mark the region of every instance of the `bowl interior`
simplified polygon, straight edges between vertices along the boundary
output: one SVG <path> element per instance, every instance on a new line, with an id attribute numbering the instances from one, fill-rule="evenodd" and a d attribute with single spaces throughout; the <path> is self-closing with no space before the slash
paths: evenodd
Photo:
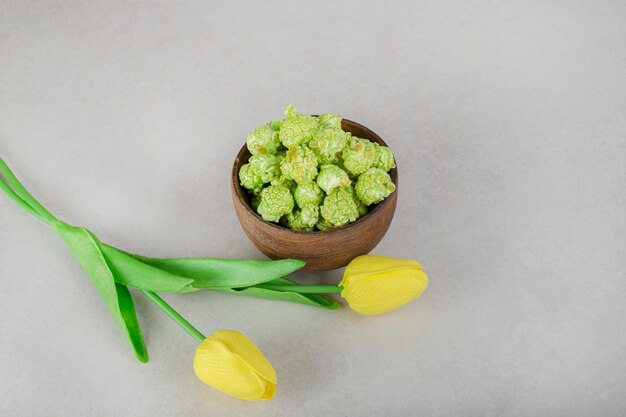
<path id="1" fill-rule="evenodd" d="M 318 234 L 331 235 L 339 233 L 344 233 L 361 222 L 365 222 L 386 205 L 389 204 L 390 198 L 388 197 L 373 207 L 370 205 L 370 210 L 367 214 L 356 221 L 342 227 L 328 231 L 323 231 L 301 232 L 293 230 L 276 223 L 266 221 L 251 207 L 248 192 L 241 186 L 238 178 L 238 174 L 241 166 L 248 162 L 251 155 L 247 148 L 246 144 L 244 144 L 237 156 L 233 166 L 232 177 L 232 181 L 235 193 L 239 201 L 241 201 L 247 212 L 253 216 L 259 221 L 264 223 L 276 229 L 277 232 L 284 233 L 291 233 L 301 235 L 309 235 Z M 346 119 L 342 119 L 342 129 L 359 138 L 364 138 L 383 146 L 387 146 L 383 139 L 370 129 L 356 122 Z M 398 172 L 397 167 L 391 170 L 389 174 L 393 182 L 396 186 L 396 193 L 398 185 Z"/>

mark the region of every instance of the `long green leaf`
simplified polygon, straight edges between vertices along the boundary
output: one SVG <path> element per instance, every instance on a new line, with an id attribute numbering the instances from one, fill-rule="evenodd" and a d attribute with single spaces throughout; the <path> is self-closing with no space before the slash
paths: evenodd
<path id="1" fill-rule="evenodd" d="M 136 314 L 133 300 L 128 287 L 118 283 L 116 283 L 116 288 L 120 310 L 122 316 L 127 330 L 127 335 L 134 349 L 136 355 L 139 360 L 144 363 L 148 363 L 148 354 Z"/>
<path id="2" fill-rule="evenodd" d="M 213 258 L 170 258 L 162 259 L 133 255 L 134 258 L 146 264 L 175 275 L 193 279 L 192 286 L 197 289 L 236 288 L 247 287 L 271 281 L 289 274 L 299 269 L 305 265 L 304 261 L 293 259 L 287 259 L 271 261 L 245 260 Z"/>
<path id="3" fill-rule="evenodd" d="M 43 221 L 44 221 L 36 210 L 20 197 L 16 194 L 14 190 L 10 186 L 10 185 L 5 182 L 1 176 L 0 179 L 0 187 L 7 195 L 9 197 L 22 208 L 27 212 L 38 218 Z"/>
<path id="4" fill-rule="evenodd" d="M 100 293 L 113 316 L 127 336 L 133 347 L 135 354 L 140 361 L 148 362 L 148 355 L 136 315 L 132 298 L 126 286 L 117 283 L 114 274 L 107 263 L 101 252 L 98 239 L 87 230 L 83 228 L 70 226 L 62 222 L 56 221 L 53 226 L 65 242 Z"/>
<path id="5" fill-rule="evenodd" d="M 194 280 L 189 278 L 170 273 L 147 264 L 117 249 L 105 244 L 99 243 L 99 247 L 104 257 L 108 262 L 114 274 L 117 281 L 122 284 L 137 288 L 155 292 L 175 292 L 182 293 L 196 291 L 197 289 L 192 286 Z"/>
<path id="6" fill-rule="evenodd" d="M 339 305 L 336 301 L 328 297 L 318 294 L 301 294 L 293 292 L 283 291 L 276 291 L 252 286 L 247 288 L 237 289 L 230 288 L 226 289 L 216 289 L 216 291 L 234 295 L 250 296 L 260 298 L 272 300 L 293 302 L 333 310 L 337 309 Z M 297 286 L 298 284 L 286 278 L 280 278 L 267 282 L 268 283 L 279 285 L 292 285 Z"/>
<path id="7" fill-rule="evenodd" d="M 104 257 L 108 262 L 118 282 L 133 287 L 156 292 L 175 292 L 182 293 L 208 289 L 235 288 L 247 287 L 275 280 L 298 269 L 304 265 L 303 261 L 291 259 L 272 261 L 238 260 L 211 258 L 175 258 L 163 259 L 151 258 L 138 255 L 132 255 L 105 244 L 98 243 Z"/>
<path id="8" fill-rule="evenodd" d="M 3 174 L 6 179 L 6 183 L 11 187 L 15 194 L 36 212 L 39 214 L 38 217 L 48 224 L 50 224 L 57 219 L 52 215 L 30 194 L 13 173 L 4 160 L 0 156 L 0 173 Z"/>
<path id="9" fill-rule="evenodd" d="M 278 285 L 300 285 L 283 277 L 304 266 L 305 262 L 294 259 L 288 259 L 272 261 L 240 260 L 213 258 L 171 258 L 163 259 L 146 257 L 138 255 L 128 255 L 147 265 L 170 273 L 177 278 L 184 277 L 193 279 L 192 290 L 209 289 L 235 295 L 242 295 L 273 300 L 287 301 L 329 309 L 339 308 L 337 302 L 327 297 L 317 294 L 302 294 L 286 291 L 277 291 L 254 286 L 265 283 L 270 283 Z M 135 274 L 131 284 L 126 274 L 126 268 L 125 272 L 120 274 L 126 284 L 140 288 L 155 287 L 155 283 L 152 279 L 152 270 L 146 269 L 144 274 Z M 176 292 L 189 292 L 190 288 L 185 288 Z M 159 291 L 176 291 L 173 289 L 165 289 Z M 126 262 L 119 262 L 123 267 Z M 116 250 L 118 254 L 123 252 Z"/>

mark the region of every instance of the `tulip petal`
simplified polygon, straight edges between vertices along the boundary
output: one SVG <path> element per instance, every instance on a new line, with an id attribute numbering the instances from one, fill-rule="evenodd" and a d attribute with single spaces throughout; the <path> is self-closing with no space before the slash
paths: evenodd
<path id="1" fill-rule="evenodd" d="M 353 310 L 364 315 L 373 315 L 382 314 L 398 308 L 408 303 L 421 295 L 426 288 L 428 283 L 427 275 L 420 269 L 406 269 L 390 270 L 383 273 L 371 274 L 365 274 L 348 277 L 343 289 L 341 296 L 346 299 Z"/>
<path id="2" fill-rule="evenodd" d="M 378 255 L 364 255 L 354 258 L 347 267 L 344 274 L 344 280 L 348 277 L 352 276 L 382 272 L 401 268 L 422 269 L 422 265 L 414 260 L 404 259 L 399 259 Z"/>
<path id="3" fill-rule="evenodd" d="M 238 356 L 234 354 L 220 341 L 212 337 L 208 337 L 197 348 L 194 359 L 194 369 L 198 378 L 208 385 L 234 397 L 251 400 L 269 399 L 267 386 L 248 364 Z"/>
<path id="4" fill-rule="evenodd" d="M 277 378 L 276 373 L 272 365 L 259 349 L 248 337 L 241 333 L 233 330 L 220 330 L 215 332 L 212 336 L 221 342 L 232 352 L 238 356 L 259 374 L 273 384 L 277 384 Z"/>
<path id="5" fill-rule="evenodd" d="M 267 400 L 271 399 L 275 396 L 276 392 L 276 384 L 269 381 L 265 380 L 265 391 L 263 395 L 259 400 Z"/>

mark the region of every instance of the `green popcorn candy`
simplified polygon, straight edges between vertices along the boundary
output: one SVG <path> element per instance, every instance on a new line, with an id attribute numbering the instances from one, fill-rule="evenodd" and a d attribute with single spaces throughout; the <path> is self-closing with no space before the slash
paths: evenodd
<path id="1" fill-rule="evenodd" d="M 357 207 L 359 215 L 358 218 L 360 218 L 366 215 L 369 211 L 368 207 L 365 205 L 359 200 L 358 202 L 357 200 L 358 207 Z"/>
<path id="2" fill-rule="evenodd" d="M 282 186 L 288 188 L 292 194 L 295 193 L 295 192 L 297 185 L 293 180 L 285 178 L 284 175 L 280 175 L 280 176 L 276 178 L 271 181 L 271 185 Z"/>
<path id="3" fill-rule="evenodd" d="M 341 126 L 342 118 L 341 116 L 329 113 L 325 113 L 320 115 L 318 119 L 319 119 L 320 126 L 328 128 L 337 130 L 341 130 Z"/>
<path id="4" fill-rule="evenodd" d="M 316 224 L 316 228 L 321 231 L 329 231 L 333 230 L 337 228 L 321 216 L 320 217 L 318 223 Z"/>
<path id="5" fill-rule="evenodd" d="M 343 151 L 344 168 L 350 173 L 354 175 L 359 175 L 366 171 L 373 166 L 377 159 L 377 154 L 375 144 L 366 139 L 356 138 L 350 138 L 349 144 Z"/>
<path id="6" fill-rule="evenodd" d="M 344 132 L 340 130 L 335 130 L 331 128 L 324 128 L 318 130 L 309 143 L 309 148 L 314 152 L 321 164 L 336 164 L 341 156 L 343 149 L 348 145 L 348 135 Z"/>
<path id="7" fill-rule="evenodd" d="M 345 188 L 338 188 L 331 191 L 329 195 L 324 200 L 324 202 L 320 209 L 321 216 L 334 226 L 342 226 L 357 219 L 359 214 L 357 204 L 351 195 L 350 191 Z"/>
<path id="8" fill-rule="evenodd" d="M 290 149 L 300 145 L 306 145 L 311 139 L 318 129 L 319 123 L 318 118 L 308 115 L 298 114 L 294 106 L 289 105 L 285 111 L 287 118 L 283 122 L 280 128 L 279 136 L 280 140 L 284 146 Z"/>
<path id="9" fill-rule="evenodd" d="M 248 134 L 246 139 L 247 147 L 252 155 L 267 154 L 276 154 L 280 146 L 279 132 L 272 127 L 272 124 L 267 124 L 260 126 Z"/>
<path id="10" fill-rule="evenodd" d="M 281 174 L 280 165 L 281 159 L 274 155 L 268 154 L 260 154 L 251 156 L 249 160 L 249 164 L 254 171 L 259 174 L 260 178 L 263 183 L 267 183 L 280 176 Z"/>
<path id="11" fill-rule="evenodd" d="M 313 152 L 307 146 L 297 146 L 287 150 L 285 158 L 280 165 L 281 171 L 285 178 L 294 180 L 298 184 L 302 184 L 306 182 L 311 181 L 317 176 L 317 171 L 318 161 Z"/>
<path id="12" fill-rule="evenodd" d="M 264 183 L 260 174 L 256 168 L 249 163 L 243 165 L 240 169 L 239 174 L 240 184 L 245 188 L 252 191 L 258 191 L 262 188 Z"/>
<path id="13" fill-rule="evenodd" d="M 338 163 L 332 164 L 337 166 L 347 173 L 350 179 L 355 179 L 356 176 L 351 173 L 346 169 L 344 164 L 343 159 L 340 158 L 337 162 Z"/>
<path id="14" fill-rule="evenodd" d="M 386 172 L 379 168 L 370 168 L 364 173 L 360 175 L 356 183 L 355 188 L 356 194 L 359 200 L 368 206 L 374 203 L 378 203 L 391 194 L 396 188 L 392 181 L 390 176 Z"/>
<path id="15" fill-rule="evenodd" d="M 286 187 L 273 185 L 271 185 L 262 190 L 260 195 L 261 199 L 257 211 L 266 221 L 278 222 L 281 217 L 291 212 L 294 207 L 294 201 L 290 191 Z"/>
<path id="16" fill-rule="evenodd" d="M 323 193 L 319 186 L 313 181 L 310 181 L 303 184 L 299 185 L 295 188 L 294 197 L 296 203 L 299 207 L 303 208 L 307 206 L 318 206 L 322 203 L 323 199 Z"/>
<path id="17" fill-rule="evenodd" d="M 350 186 L 351 181 L 347 173 L 336 165 L 327 164 L 320 167 L 320 170 L 316 180 L 319 187 L 328 194 L 334 189 Z"/>
<path id="18" fill-rule="evenodd" d="M 306 225 L 312 228 L 316 225 L 319 220 L 319 206 L 311 205 L 303 207 L 300 211 L 299 210 L 301 222 Z"/>
<path id="19" fill-rule="evenodd" d="M 270 122 L 270 125 L 273 131 L 279 131 L 282 126 L 283 120 L 281 119 L 279 120 L 278 120 Z"/>
<path id="20" fill-rule="evenodd" d="M 277 152 L 276 157 L 280 166 L 285 159 L 286 157 L 286 150 L 282 149 Z"/>
<path id="21" fill-rule="evenodd" d="M 368 213 L 369 210 L 367 206 L 362 203 L 357 197 L 355 189 L 353 185 L 350 185 L 345 189 L 348 190 L 353 198 L 357 204 L 357 208 L 359 213 L 358 219 L 364 216 Z"/>
<path id="22" fill-rule="evenodd" d="M 286 108 L 284 112 L 284 113 L 287 117 L 288 118 L 293 118 L 297 116 L 298 115 L 297 110 L 295 106 L 291 104 L 288 104 Z"/>
<path id="23" fill-rule="evenodd" d="M 391 169 L 396 167 L 396 166 L 392 152 L 390 148 L 376 144 L 376 161 L 373 167 L 381 169 L 386 172 L 390 171 Z"/>
<path id="24" fill-rule="evenodd" d="M 318 222 L 319 218 L 319 206 L 306 206 L 299 210 L 295 210 L 286 216 L 287 220 L 287 226 L 293 230 L 305 232 L 313 231 L 315 226 Z"/>
<path id="25" fill-rule="evenodd" d="M 355 201 L 355 202 L 359 203 L 357 198 L 355 189 L 354 188 L 353 184 L 349 184 L 348 186 L 342 187 L 347 191 L 348 191 L 351 196 Z"/>

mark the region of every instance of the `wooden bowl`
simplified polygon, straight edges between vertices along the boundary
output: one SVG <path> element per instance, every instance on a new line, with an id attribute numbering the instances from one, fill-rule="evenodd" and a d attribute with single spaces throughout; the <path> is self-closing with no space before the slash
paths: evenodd
<path id="1" fill-rule="evenodd" d="M 305 270 L 329 270 L 343 267 L 356 257 L 370 252 L 381 240 L 390 226 L 396 208 L 398 189 L 398 171 L 395 167 L 389 173 L 396 187 L 395 191 L 369 211 L 365 216 L 346 226 L 332 231 L 297 232 L 275 223 L 265 221 L 251 208 L 247 191 L 240 185 L 238 174 L 242 165 L 246 163 L 251 155 L 244 143 L 233 164 L 231 185 L 233 202 L 237 216 L 246 234 L 259 250 L 272 259 L 296 258 L 306 261 Z M 387 145 L 378 135 L 363 125 L 343 118 L 342 128 L 355 136 L 368 139 L 381 145 Z"/>

